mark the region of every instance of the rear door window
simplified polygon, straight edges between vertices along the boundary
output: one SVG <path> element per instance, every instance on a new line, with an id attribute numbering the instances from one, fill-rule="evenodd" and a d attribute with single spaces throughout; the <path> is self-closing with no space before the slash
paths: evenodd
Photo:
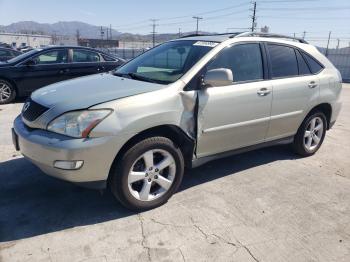
<path id="1" fill-rule="evenodd" d="M 100 61 L 100 57 L 98 53 L 87 50 L 78 49 L 74 49 L 73 52 L 73 57 L 72 61 L 76 63 L 90 62 L 98 62 Z"/>
<path id="2" fill-rule="evenodd" d="M 272 73 L 272 78 L 281 78 L 297 76 L 298 74 L 298 67 L 296 55 L 294 49 L 294 48 L 286 46 L 273 44 L 269 44 L 267 45 L 270 58 L 271 67 Z"/>

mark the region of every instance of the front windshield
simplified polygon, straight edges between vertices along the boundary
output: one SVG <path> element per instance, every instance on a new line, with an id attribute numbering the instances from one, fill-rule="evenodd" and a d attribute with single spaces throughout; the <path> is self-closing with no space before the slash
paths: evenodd
<path id="1" fill-rule="evenodd" d="M 163 84 L 173 83 L 181 77 L 200 59 L 214 47 L 219 43 L 213 42 L 207 42 L 188 40 L 179 40 L 165 43 L 158 46 L 137 57 L 118 69 L 114 75 L 132 78 L 137 80 L 153 82 Z"/>
<path id="2" fill-rule="evenodd" d="M 41 50 L 39 49 L 34 49 L 32 50 L 27 52 L 19 55 L 7 61 L 9 63 L 15 63 L 22 60 L 23 59 L 24 59 L 31 56 L 33 54 Z"/>

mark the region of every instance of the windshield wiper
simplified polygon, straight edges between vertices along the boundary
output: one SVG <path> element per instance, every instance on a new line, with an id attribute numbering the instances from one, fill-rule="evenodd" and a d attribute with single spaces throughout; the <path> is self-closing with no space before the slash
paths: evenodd
<path id="1" fill-rule="evenodd" d="M 128 77 L 129 79 L 128 74 L 121 73 L 114 71 L 112 74 L 116 76 L 123 77 Z"/>
<path id="2" fill-rule="evenodd" d="M 148 78 L 139 74 L 135 73 L 131 73 L 133 72 L 126 74 L 131 77 L 133 79 L 143 81 L 154 83 L 157 83 L 157 81 L 150 78 Z"/>
<path id="3" fill-rule="evenodd" d="M 152 79 L 141 75 L 140 74 L 129 72 L 131 73 L 126 73 L 114 72 L 113 75 L 120 77 L 125 77 L 131 79 L 142 81 L 153 83 L 162 84 L 168 84 L 171 82 L 165 81 Z"/>

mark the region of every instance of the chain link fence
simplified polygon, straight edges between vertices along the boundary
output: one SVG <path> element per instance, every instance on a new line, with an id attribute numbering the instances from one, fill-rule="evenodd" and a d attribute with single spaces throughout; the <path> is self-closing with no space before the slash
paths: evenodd
<path id="1" fill-rule="evenodd" d="M 327 56 L 327 57 L 334 65 L 340 72 L 342 76 L 344 82 L 350 82 L 350 48 L 348 47 L 349 48 L 330 49 L 328 50 L 324 49 L 320 49 L 320 50 L 323 54 Z"/>

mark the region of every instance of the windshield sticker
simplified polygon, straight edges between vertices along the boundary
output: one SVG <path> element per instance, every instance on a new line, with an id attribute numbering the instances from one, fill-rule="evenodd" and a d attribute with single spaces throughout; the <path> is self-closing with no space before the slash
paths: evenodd
<path id="1" fill-rule="evenodd" d="M 203 46 L 210 47 L 214 47 L 219 44 L 217 42 L 203 41 L 198 41 L 192 45 L 197 46 Z"/>

